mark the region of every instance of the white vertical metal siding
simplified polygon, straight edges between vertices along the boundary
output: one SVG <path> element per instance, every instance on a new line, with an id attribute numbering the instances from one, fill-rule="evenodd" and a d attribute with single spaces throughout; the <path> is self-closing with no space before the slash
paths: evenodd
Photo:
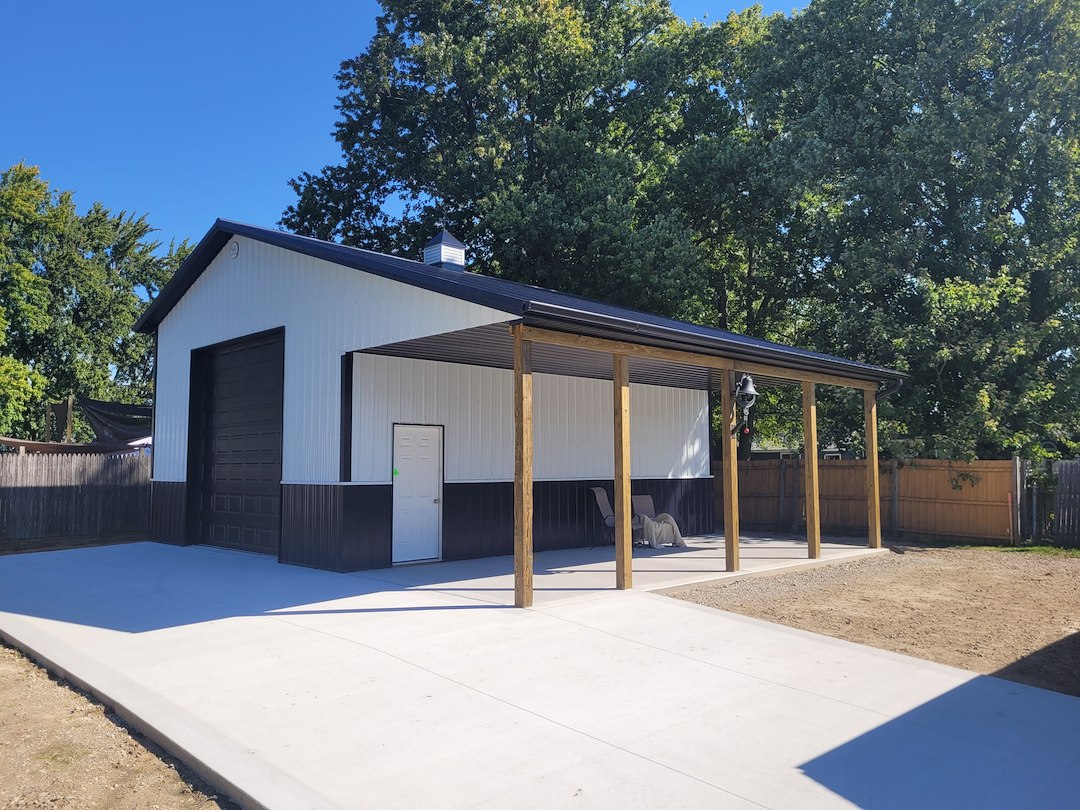
<path id="1" fill-rule="evenodd" d="M 357 355 L 354 367 L 352 477 L 355 482 L 390 483 L 392 470 L 392 427 L 394 423 L 444 425 L 445 481 L 505 481 L 513 479 L 513 450 L 512 371 L 373 355 Z M 534 377 L 534 476 L 538 481 L 613 477 L 613 419 L 611 382 L 536 373 Z M 633 384 L 631 388 L 631 475 L 642 478 L 682 478 L 709 476 L 708 394 L 702 391 Z"/>
<path id="2" fill-rule="evenodd" d="M 184 481 L 186 468 L 190 355 L 191 350 L 282 326 L 285 330 L 283 480 L 294 482 L 321 482 L 338 480 L 340 356 L 347 351 L 509 320 L 510 314 L 469 303 L 238 236 L 239 255 L 233 260 L 224 248 L 158 327 L 158 367 L 154 447 L 156 480 Z"/>

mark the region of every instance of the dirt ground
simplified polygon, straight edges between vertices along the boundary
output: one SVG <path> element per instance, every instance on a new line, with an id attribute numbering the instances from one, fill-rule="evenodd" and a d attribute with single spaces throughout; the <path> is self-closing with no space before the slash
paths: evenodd
<path id="1" fill-rule="evenodd" d="M 235 807 L 231 803 L 215 796 L 193 778 L 184 779 L 182 766 L 148 743 L 132 736 L 119 720 L 98 703 L 54 679 L 15 650 L 0 644 L 0 808 L 80 808 L 198 810 Z"/>
<path id="2" fill-rule="evenodd" d="M 1080 696 L 1080 556 L 1052 556 L 1029 550 L 932 548 L 898 545 L 890 553 L 839 564 L 816 567 L 784 574 L 695 587 L 671 595 L 681 599 L 958 667 Z"/>

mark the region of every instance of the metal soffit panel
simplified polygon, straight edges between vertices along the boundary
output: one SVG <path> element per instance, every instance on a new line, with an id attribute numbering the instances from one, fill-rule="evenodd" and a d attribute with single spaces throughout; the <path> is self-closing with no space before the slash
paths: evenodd
<path id="1" fill-rule="evenodd" d="M 486 326 L 370 348 L 360 353 L 507 369 L 513 369 L 513 341 L 505 323 Z M 608 380 L 612 379 L 612 359 L 609 353 L 538 343 L 533 343 L 532 370 L 538 373 Z M 701 390 L 719 390 L 721 382 L 720 370 L 636 357 L 630 357 L 630 378 L 633 383 Z M 755 384 L 761 387 L 801 384 L 795 381 L 755 374 Z"/>

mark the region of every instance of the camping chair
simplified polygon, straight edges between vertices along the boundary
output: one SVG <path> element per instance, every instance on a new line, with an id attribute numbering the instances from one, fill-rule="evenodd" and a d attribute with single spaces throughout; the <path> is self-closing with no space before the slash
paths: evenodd
<path id="1" fill-rule="evenodd" d="M 615 516 L 606 491 L 603 487 L 593 487 L 589 489 L 593 494 L 602 516 L 602 534 L 604 541 L 614 544 L 615 540 L 614 534 Z M 637 541 L 641 535 L 641 521 L 635 515 L 632 519 L 632 540 Z"/>

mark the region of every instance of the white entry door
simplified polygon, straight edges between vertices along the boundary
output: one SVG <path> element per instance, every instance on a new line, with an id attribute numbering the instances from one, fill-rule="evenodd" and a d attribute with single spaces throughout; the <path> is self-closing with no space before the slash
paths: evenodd
<path id="1" fill-rule="evenodd" d="M 394 425 L 393 477 L 393 552 L 392 559 L 394 563 L 439 559 L 441 555 L 442 428 L 437 426 Z"/>

